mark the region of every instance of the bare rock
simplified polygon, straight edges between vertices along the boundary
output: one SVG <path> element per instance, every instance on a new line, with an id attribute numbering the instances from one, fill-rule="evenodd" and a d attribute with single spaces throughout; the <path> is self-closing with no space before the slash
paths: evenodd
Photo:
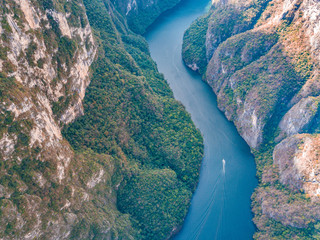
<path id="1" fill-rule="evenodd" d="M 320 153 L 320 139 L 319 135 L 314 136 L 307 134 L 301 134 L 299 135 L 295 135 L 285 139 L 275 147 L 273 155 L 274 163 L 279 167 L 280 179 L 280 183 L 287 185 L 291 188 L 297 190 L 302 190 L 306 193 L 311 197 L 320 197 L 320 164 L 318 160 L 318 157 Z"/>
<path id="2" fill-rule="evenodd" d="M 288 137 L 308 130 L 308 128 L 312 123 L 318 112 L 319 98 L 320 97 L 314 98 L 316 97 L 310 97 L 306 98 L 303 98 L 289 110 L 282 119 L 279 125 L 281 131 L 280 135 L 278 139 L 282 137 L 282 136 L 286 136 Z"/>

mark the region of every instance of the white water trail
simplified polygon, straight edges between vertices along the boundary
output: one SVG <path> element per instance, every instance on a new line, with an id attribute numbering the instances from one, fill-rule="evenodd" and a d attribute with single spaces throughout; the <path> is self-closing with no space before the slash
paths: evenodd
<path id="1" fill-rule="evenodd" d="M 196 227 L 195 229 L 188 239 L 193 240 L 198 240 L 202 231 L 203 228 L 207 221 L 212 209 L 213 205 L 215 201 L 216 193 L 217 188 L 222 178 L 221 175 L 222 175 L 221 172 L 220 173 L 217 177 L 213 186 L 213 188 L 209 198 L 209 201 L 205 209 L 200 218 L 199 223 Z"/>
<path id="2" fill-rule="evenodd" d="M 226 200 L 226 189 L 225 182 L 226 184 L 225 177 L 225 166 L 226 162 L 225 159 L 222 159 L 223 168 L 222 169 L 223 177 L 222 175 L 223 180 L 222 178 L 223 183 L 222 188 L 223 186 L 222 195 L 222 203 L 220 211 L 218 224 L 215 236 L 215 240 L 219 239 L 219 232 L 221 235 L 221 225 L 223 220 L 224 208 Z"/>

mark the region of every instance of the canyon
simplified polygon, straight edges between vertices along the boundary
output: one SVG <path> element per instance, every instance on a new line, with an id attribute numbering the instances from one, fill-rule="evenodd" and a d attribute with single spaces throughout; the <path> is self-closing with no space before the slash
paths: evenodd
<path id="1" fill-rule="evenodd" d="M 188 102 L 185 107 L 174 98 L 179 91 L 173 93 L 151 56 L 147 41 L 141 36 L 160 15 L 178 4 L 179 0 L 43 0 L 0 0 L 0 224 L 0 239 L 166 239 L 172 237 L 183 224 L 198 183 L 201 163 L 205 152 L 203 142 L 207 139 L 192 122 Z M 320 89 L 319 79 L 320 39 L 320 3 L 315 0 L 213 0 L 210 10 L 191 24 L 184 36 L 182 54 L 184 62 L 190 69 L 199 73 L 217 97 L 218 106 L 250 147 L 256 162 L 258 185 L 251 197 L 251 208 L 254 214 L 253 221 L 257 228 L 253 239 L 318 239 L 320 235 L 320 178 L 319 149 L 320 115 L 319 107 Z M 229 161 L 222 156 L 228 172 Z"/>
<path id="2" fill-rule="evenodd" d="M 183 106 L 174 99 L 171 90 L 151 59 L 146 41 L 131 30 L 141 33 L 164 11 L 174 6 L 179 1 L 113 1 L 21 0 L 10 1 L 2 0 L 0 4 L 0 99 L 1 118 L 0 130 L 0 239 L 166 239 L 182 222 L 187 212 L 191 197 L 197 183 L 203 151 L 202 138 Z M 144 14 L 153 12 L 152 18 Z"/>
<path id="3" fill-rule="evenodd" d="M 313 239 L 319 237 L 318 226 L 319 216 L 318 153 L 319 111 L 318 103 L 319 93 L 319 24 L 320 6 L 317 1 L 300 0 L 233 1 L 213 1 L 213 6 L 209 13 L 196 20 L 187 31 L 184 37 L 183 57 L 186 64 L 193 70 L 199 72 L 217 95 L 219 107 L 230 121 L 234 122 L 240 134 L 248 144 L 255 156 L 257 167 L 257 175 L 260 183 L 252 197 L 252 208 L 255 215 L 254 221 L 258 229 L 254 236 L 255 239 Z"/>

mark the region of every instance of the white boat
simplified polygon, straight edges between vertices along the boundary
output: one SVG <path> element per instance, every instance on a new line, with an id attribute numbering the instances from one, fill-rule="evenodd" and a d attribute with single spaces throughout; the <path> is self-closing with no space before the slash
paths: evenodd
<path id="1" fill-rule="evenodd" d="M 224 158 L 223 160 L 222 158 L 223 168 L 223 173 L 225 173 L 225 163 L 226 163 Z"/>

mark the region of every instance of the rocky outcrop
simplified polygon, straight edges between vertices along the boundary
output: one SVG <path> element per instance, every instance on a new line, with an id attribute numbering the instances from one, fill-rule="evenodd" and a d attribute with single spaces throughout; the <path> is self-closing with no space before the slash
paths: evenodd
<path id="1" fill-rule="evenodd" d="M 90 27 L 84 13 L 82 27 L 79 19 L 73 23 L 70 18 L 71 12 L 61 12 L 53 7 L 33 4 L 27 0 L 18 0 L 5 5 L 2 11 L 2 34 L 1 47 L 5 53 L 2 58 L 2 67 L 3 79 L 10 79 L 15 85 L 19 86 L 19 92 L 4 85 L 2 90 L 12 93 L 10 99 L 3 95 L 1 107 L 2 111 L 8 111 L 12 113 L 14 122 L 28 121 L 30 125 L 28 129 L 29 140 L 26 149 L 33 149 L 37 148 L 46 149 L 42 154 L 61 160 L 58 164 L 60 173 L 58 178 L 60 182 L 64 177 L 64 172 L 67 168 L 72 154 L 71 150 L 64 146 L 60 129 L 60 125 L 69 123 L 83 113 L 82 100 L 85 94 L 85 90 L 89 83 L 89 68 L 95 56 L 95 47 Z M 9 132 L 4 132 L 2 140 L 10 139 L 13 144 L 18 136 Z M 73 45 L 72 53 L 64 52 L 63 43 Z M 12 156 L 8 151 L 3 153 L 6 159 L 12 159 L 18 156 Z M 4 65 L 10 66 L 10 69 L 5 69 Z M 68 6 L 68 2 L 62 3 Z M 61 104 L 64 100 L 66 104 Z"/>
<path id="2" fill-rule="evenodd" d="M 8 239 L 31 239 L 42 236 L 48 239 L 63 239 L 69 236 L 72 227 L 76 222 L 77 216 L 67 209 L 76 203 L 81 205 L 81 199 L 77 200 L 62 195 L 56 208 L 66 209 L 65 217 L 61 214 L 52 214 L 50 209 L 45 205 L 53 199 L 45 199 L 33 188 L 38 188 L 40 192 L 50 191 L 54 194 L 59 194 L 59 190 L 52 188 L 55 184 L 84 192 L 79 183 L 69 183 L 70 177 L 71 163 L 74 159 L 74 152 L 63 138 L 61 132 L 61 127 L 65 124 L 72 122 L 75 118 L 83 113 L 82 101 L 85 95 L 85 91 L 90 82 L 89 74 L 89 68 L 95 57 L 96 49 L 91 28 L 87 20 L 82 2 L 56 1 L 40 1 L 16 0 L 1 3 L 1 25 L 0 29 L 2 36 L 0 40 L 1 64 L 1 100 L 0 109 L 2 117 L 0 147 L 1 164 L 7 166 L 0 172 L 4 200 L 1 203 L 1 238 Z M 15 172 L 7 170 L 14 168 Z M 20 215 L 22 207 L 24 214 Z M 78 18 L 73 15 L 77 14 Z"/>
<path id="3" fill-rule="evenodd" d="M 285 226 L 289 225 L 296 228 L 305 228 L 312 222 L 319 221 L 319 214 L 315 209 L 319 207 L 318 174 L 320 167 L 317 160 L 319 123 L 319 43 L 319 28 L 320 6 L 319 1 L 309 0 L 286 0 L 252 1 L 213 1 L 213 5 L 206 23 L 200 24 L 200 20 L 192 27 L 193 36 L 187 31 L 185 37 L 188 44 L 184 45 L 184 49 L 188 54 L 184 54 L 185 61 L 189 67 L 200 63 L 198 52 L 201 38 L 205 34 L 206 40 L 205 44 L 206 55 L 202 54 L 202 59 L 206 59 L 206 66 L 201 68 L 205 79 L 217 95 L 219 108 L 223 111 L 228 119 L 234 122 L 239 132 L 252 149 L 256 157 L 258 173 L 261 183 L 253 197 L 254 211 L 256 215 L 255 222 L 260 231 L 254 237 L 261 239 L 270 239 L 277 236 L 276 232 L 279 227 L 271 219 L 281 222 Z M 284 238 L 298 237 L 295 232 L 289 229 Z M 194 49 L 194 58 L 186 49 Z M 298 204 L 304 209 L 314 209 L 299 211 Z M 208 26 L 206 33 L 202 29 L 204 25 Z M 289 204 L 284 199 L 293 199 Z M 307 202 L 310 197 L 313 204 Z"/>
<path id="4" fill-rule="evenodd" d="M 279 127 L 282 130 L 277 139 L 281 139 L 284 136 L 291 136 L 299 133 L 312 131 L 313 123 L 318 123 L 317 119 L 319 108 L 318 103 L 319 105 L 319 97 L 315 98 L 316 97 L 306 97 L 308 98 L 303 98 L 288 111 L 285 115 L 280 122 Z"/>
<path id="5" fill-rule="evenodd" d="M 47 6 L 34 6 L 27 0 L 17 1 L 6 5 L 8 13 L 2 15 L 2 19 L 8 29 L 3 32 L 9 39 L 2 39 L 0 45 L 4 47 L 7 56 L 5 60 L 12 64 L 11 67 L 15 70 L 9 75 L 30 89 L 38 88 L 37 92 L 47 99 L 51 105 L 62 97 L 67 98 L 72 98 L 68 106 L 60 112 L 58 120 L 63 123 L 69 123 L 78 115 L 82 113 L 82 107 L 81 102 L 85 94 L 85 90 L 89 83 L 89 68 L 95 55 L 95 48 L 90 27 L 84 13 L 81 24 L 80 19 L 75 22 L 70 18 L 71 12 L 59 12 L 54 8 Z M 73 46 L 72 53 L 64 52 L 63 43 L 69 44 Z M 12 11 L 17 8 L 20 9 L 20 16 L 15 16 Z M 62 63 L 63 58 L 69 58 L 67 63 Z M 51 43 L 48 42 L 48 37 L 51 37 Z M 46 29 L 54 32 L 46 33 Z M 67 5 L 67 3 L 60 3 Z"/>
<path id="6" fill-rule="evenodd" d="M 82 26 L 79 19 L 75 22 L 71 21 L 71 12 L 60 12 L 54 6 L 36 5 L 27 0 L 16 0 L 2 6 L 2 31 L 1 48 L 3 52 L 2 59 L 2 81 L 9 81 L 20 89 L 13 89 L 8 86 L 2 86 L 2 91 L 10 92 L 11 96 L 2 95 L 2 101 L 1 108 L 3 112 L 10 112 L 13 117 L 13 122 L 26 121 L 31 122 L 28 130 L 30 137 L 26 149 L 43 148 L 50 148 L 51 157 L 58 159 L 70 159 L 70 150 L 62 146 L 62 137 L 60 129 L 60 125 L 69 123 L 83 113 L 82 100 L 85 94 L 85 90 L 89 83 L 89 68 L 94 58 L 96 49 L 90 27 L 83 12 Z M 3 133 L 1 142 L 10 139 L 13 144 L 16 135 L 10 132 Z M 73 45 L 72 53 L 64 52 L 63 43 Z M 8 151 L 3 153 L 6 159 L 13 158 Z M 84 11 L 80 3 L 73 3 L 79 7 Z M 67 99 L 66 104 L 56 105 Z M 67 2 L 59 3 L 68 6 Z M 65 162 L 60 166 L 69 164 Z"/>
<path id="7" fill-rule="evenodd" d="M 117 1 L 113 0 L 113 4 L 117 7 L 122 14 L 125 15 L 129 26 L 134 32 L 142 34 L 146 31 L 147 27 L 151 25 L 156 19 L 162 13 L 169 9 L 173 8 L 174 6 L 180 2 L 180 0 L 167 0 L 169 1 L 161 0 L 123 0 Z"/>
<path id="8" fill-rule="evenodd" d="M 294 199 L 280 190 L 274 187 L 271 187 L 267 189 L 259 189 L 255 192 L 254 196 L 258 203 L 262 213 L 263 214 L 259 220 L 255 222 L 259 229 L 267 231 L 269 228 L 262 223 L 269 221 L 266 219 L 271 218 L 279 222 L 285 226 L 289 226 L 300 229 L 307 228 L 311 218 L 314 221 L 320 220 L 320 213 L 318 205 L 316 202 L 309 202 L 302 199 Z M 257 234 L 257 239 L 269 239 L 268 235 L 262 232 Z M 253 219 L 257 220 L 260 216 Z M 279 209 L 279 205 L 281 206 L 281 210 Z M 255 208 L 259 206 L 254 206 Z"/>
<path id="9" fill-rule="evenodd" d="M 295 135 L 284 140 L 275 147 L 273 154 L 274 164 L 279 167 L 280 183 L 287 185 L 294 189 L 299 190 L 303 190 L 305 193 L 314 198 L 320 196 L 320 166 L 318 160 L 319 153 L 320 149 L 319 140 L 319 136 L 314 136 L 306 134 L 299 135 Z"/>
<path id="10" fill-rule="evenodd" d="M 197 181 L 202 154 L 201 136 L 182 106 L 175 101 L 169 87 L 151 59 L 146 41 L 131 31 L 127 25 L 126 18 L 143 16 L 144 21 L 150 10 L 156 8 L 152 21 L 163 11 L 173 6 L 177 1 L 116 1 L 128 7 L 122 15 L 111 1 L 97 0 L 40 0 L 0 1 L 0 239 L 134 239 L 147 238 L 147 234 L 160 234 L 164 238 L 183 221 L 195 185 Z M 143 217 L 138 225 L 135 216 L 138 205 L 127 210 L 130 206 L 124 205 L 121 213 L 118 209 L 118 193 L 131 179 L 132 175 L 142 172 L 142 161 L 154 161 L 154 169 L 157 164 L 168 167 L 168 172 L 173 173 L 175 182 L 169 187 L 185 193 L 178 207 L 167 212 L 167 207 L 178 194 L 163 190 L 163 181 L 158 181 L 159 188 L 149 190 L 160 195 L 154 201 L 160 201 L 166 212 L 155 207 L 154 212 L 157 226 L 160 215 L 162 227 L 142 232 L 143 220 L 147 226 L 148 221 Z M 178 121 L 167 120 L 169 111 L 163 109 L 165 100 L 170 102 L 170 112 L 174 111 L 176 116 L 183 116 L 187 127 L 180 123 L 181 131 L 170 131 L 178 125 Z M 176 142 L 186 139 L 184 129 L 188 129 L 187 144 L 183 150 Z M 146 192 L 138 186 L 141 193 L 135 196 L 138 200 Z M 144 30 L 150 22 L 148 18 L 141 26 Z M 147 125 L 149 135 L 139 128 Z M 153 175 L 148 173 L 147 178 L 152 183 Z M 163 195 L 168 195 L 168 201 L 163 201 Z M 177 218 L 173 221 L 168 212 Z M 156 128 L 161 121 L 161 131 Z M 161 173 L 161 177 L 165 178 L 166 172 Z M 165 121 L 167 129 L 162 128 Z M 148 207 L 146 213 L 152 212 Z"/>
<path id="11" fill-rule="evenodd" d="M 206 40 L 205 44 L 206 48 L 206 52 L 207 62 L 211 59 L 213 54 L 220 44 L 232 36 L 246 31 L 252 28 L 260 14 L 262 9 L 268 1 L 261 1 L 256 5 L 256 1 L 250 0 L 246 1 L 230 0 L 225 0 L 221 1 L 215 0 L 211 2 L 213 3 L 211 18 L 209 19 L 208 28 L 206 35 Z"/>

